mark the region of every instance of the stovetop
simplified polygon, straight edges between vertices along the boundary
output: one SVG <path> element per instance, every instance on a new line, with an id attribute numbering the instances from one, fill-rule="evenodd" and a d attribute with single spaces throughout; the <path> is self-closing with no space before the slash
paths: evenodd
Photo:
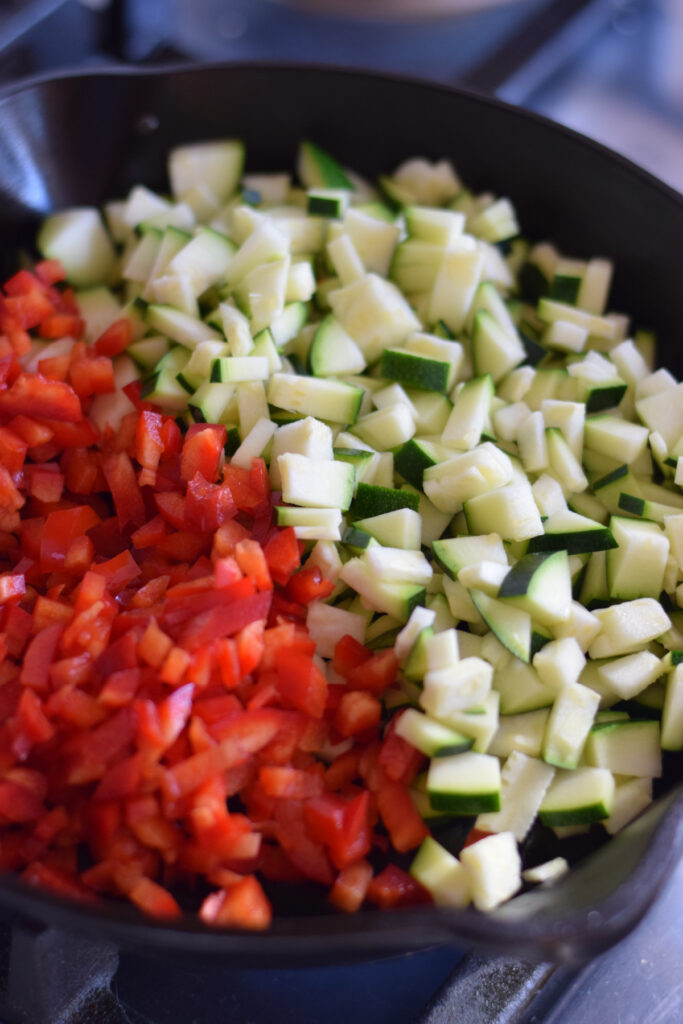
<path id="1" fill-rule="evenodd" d="M 118 61 L 146 62 L 279 58 L 398 70 L 491 92 L 554 117 L 606 141 L 683 189 L 683 4 L 678 0 L 514 0 L 456 17 L 413 20 L 319 16 L 273 0 L 49 0 L 5 0 L 0 6 L 0 84 L 37 71 Z M 679 1024 L 683 1017 L 683 929 L 683 864 L 641 926 L 615 948 L 580 969 L 481 956 L 465 949 L 443 948 L 361 965 L 289 970 L 248 970 L 229 966 L 173 965 L 54 931 L 37 933 L 14 922 L 0 923 L 0 1024 L 341 1024 Z"/>

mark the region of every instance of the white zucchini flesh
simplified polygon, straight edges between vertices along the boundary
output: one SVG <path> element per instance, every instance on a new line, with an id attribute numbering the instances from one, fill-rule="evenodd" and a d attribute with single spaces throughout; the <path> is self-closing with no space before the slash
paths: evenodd
<path id="1" fill-rule="evenodd" d="M 683 749 L 683 665 L 678 664 L 667 678 L 665 700 L 662 715 L 662 749 L 677 751 Z"/>
<path id="2" fill-rule="evenodd" d="M 593 613 L 600 623 L 601 631 L 590 646 L 588 654 L 592 659 L 633 653 L 659 637 L 671 627 L 671 621 L 659 602 L 651 598 L 644 598 L 628 601 L 602 609 L 598 609 Z"/>
<path id="3" fill-rule="evenodd" d="M 473 902 L 478 909 L 485 911 L 493 909 L 513 896 L 521 887 L 521 862 L 514 835 L 510 832 L 501 832 L 484 838 L 462 850 L 460 857 L 468 878 Z"/>
<path id="4" fill-rule="evenodd" d="M 581 754 L 599 705 L 600 699 L 597 693 L 579 683 L 574 683 L 564 687 L 557 696 L 548 721 L 543 748 L 543 759 L 549 763 L 564 768 L 574 768 L 578 765 Z"/>
<path id="5" fill-rule="evenodd" d="M 612 836 L 620 831 L 633 820 L 652 803 L 652 782 L 650 778 L 632 778 L 616 786 L 610 815 L 603 822 L 606 831 Z"/>
<path id="6" fill-rule="evenodd" d="M 465 907 L 470 901 L 470 887 L 467 871 L 461 862 L 431 837 L 427 837 L 419 849 L 410 867 L 410 874 L 428 890 L 437 906 L 454 907 Z"/>
<path id="7" fill-rule="evenodd" d="M 569 865 L 565 858 L 561 857 L 556 857 L 551 860 L 522 872 L 522 877 L 525 882 L 536 884 L 543 884 L 552 882 L 566 873 L 569 869 Z"/>
<path id="8" fill-rule="evenodd" d="M 315 641 L 317 650 L 322 657 L 329 658 L 333 657 L 335 646 L 342 637 L 349 635 L 361 643 L 365 640 L 366 621 L 364 616 L 316 601 L 309 604 L 306 620 L 306 625 L 311 637 Z"/>
<path id="9" fill-rule="evenodd" d="M 546 791 L 554 775 L 554 768 L 538 759 L 528 757 L 516 750 L 510 754 L 501 770 L 501 809 L 497 812 L 490 812 L 479 815 L 474 827 L 486 833 L 511 832 L 520 843 L 524 840 L 534 821 Z"/>

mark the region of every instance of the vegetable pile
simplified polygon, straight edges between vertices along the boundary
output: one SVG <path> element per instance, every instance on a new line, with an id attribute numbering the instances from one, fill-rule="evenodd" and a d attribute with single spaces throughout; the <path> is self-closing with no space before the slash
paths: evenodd
<path id="1" fill-rule="evenodd" d="M 427 834 L 404 785 L 417 766 L 416 753 L 398 738 L 379 744 L 380 694 L 396 677 L 397 663 L 391 651 L 374 654 L 349 637 L 338 645 L 334 663 L 348 683 L 330 692 L 305 623 L 307 606 L 329 596 L 334 587 L 314 564 L 301 568 L 301 548 L 292 528 L 274 528 L 266 463 L 254 457 L 248 470 L 224 462 L 225 426 L 194 423 L 183 435 L 172 417 L 142 407 L 100 434 L 86 414 L 93 396 L 114 391 L 111 351 L 130 341 L 128 322 L 119 318 L 90 347 L 75 341 L 67 355 L 38 359 L 37 373 L 23 372 L 16 353 L 31 347 L 27 327 L 49 337 L 59 316 L 76 337 L 84 331 L 69 292 L 52 287 L 63 273 L 54 261 L 17 274 L 5 284 L 5 329 L 14 332 L 3 356 L 4 382 L 0 392 L 3 506 L 2 553 L 14 566 L 0 577 L 2 620 L 0 780 L 0 868 L 65 895 L 88 900 L 100 893 L 121 894 L 152 916 L 173 917 L 182 913 L 168 886 L 203 884 L 199 915 L 208 923 L 261 929 L 271 921 L 271 907 L 253 871 L 275 880 L 312 879 L 330 888 L 333 904 L 353 911 L 366 896 L 385 906 L 420 899 L 419 887 L 396 867 L 376 876 L 364 858 L 370 849 L 379 807 L 395 849 L 411 849 Z M 230 798 L 239 798 L 240 811 L 228 809 Z"/>
<path id="2" fill-rule="evenodd" d="M 562 856 L 543 863 L 529 837 L 558 839 L 597 828 L 616 833 L 649 805 L 665 751 L 683 750 L 683 405 L 675 378 L 652 368 L 654 338 L 606 308 L 612 269 L 607 259 L 576 260 L 522 239 L 511 201 L 466 190 L 448 162 L 407 161 L 376 190 L 310 142 L 300 146 L 297 186 L 288 174 L 244 175 L 244 146 L 228 141 L 180 147 L 169 155 L 170 198 L 139 185 L 100 212 L 86 207 L 49 216 L 37 238 L 43 259 L 5 282 L 0 321 L 0 869 L 79 900 L 118 895 L 159 918 L 194 910 L 210 925 L 267 927 L 279 886 L 314 881 L 342 911 L 428 902 L 490 910 L 528 884 L 549 882 L 568 867 Z M 465 825 L 455 843 L 450 823 Z"/>

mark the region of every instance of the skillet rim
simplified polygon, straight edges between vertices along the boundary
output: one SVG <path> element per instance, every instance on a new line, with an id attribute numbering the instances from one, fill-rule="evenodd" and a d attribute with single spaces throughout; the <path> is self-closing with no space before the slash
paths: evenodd
<path id="1" fill-rule="evenodd" d="M 217 958 L 230 957 L 232 961 L 299 966 L 364 959 L 407 952 L 436 945 L 465 943 L 502 953 L 568 960 L 586 959 L 622 938 L 648 910 L 673 869 L 683 847 L 683 786 L 656 802 L 650 817 L 659 817 L 630 875 L 601 901 L 557 918 L 533 914 L 525 919 L 435 908 L 415 908 L 388 915 L 386 911 L 369 911 L 359 915 L 286 918 L 277 920 L 268 932 L 258 934 L 212 929 L 190 917 L 172 925 L 139 917 L 133 909 L 115 903 L 93 908 L 35 890 L 13 876 L 0 878 L 0 903 L 29 919 L 43 923 L 51 917 L 56 925 L 91 934 L 90 925 L 99 923 L 101 935 L 127 947 L 153 952 Z M 637 181 L 637 187 L 651 189 L 683 211 L 683 195 L 626 157 L 568 127 L 497 98 L 415 76 L 310 62 L 274 61 L 183 63 L 143 67 L 104 64 L 92 69 L 70 69 L 24 77 L 0 89 L 0 114 L 4 102 L 23 92 L 71 80 L 89 81 L 110 78 L 153 78 L 210 73 L 250 71 L 309 73 L 398 84 L 461 99 L 503 112 L 508 119 L 517 118 L 535 124 L 539 130 L 585 148 L 597 158 L 619 168 Z M 638 900 L 625 900 L 625 887 L 638 889 Z"/>

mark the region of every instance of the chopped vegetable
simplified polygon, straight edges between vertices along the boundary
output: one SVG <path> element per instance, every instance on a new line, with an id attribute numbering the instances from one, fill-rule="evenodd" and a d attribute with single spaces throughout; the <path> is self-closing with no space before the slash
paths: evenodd
<path id="1" fill-rule="evenodd" d="M 179 147 L 168 157 L 172 200 L 139 186 L 104 212 L 84 207 L 48 217 L 37 240 L 45 258 L 5 282 L 0 313 L 0 870 L 19 872 L 26 881 L 77 899 L 126 898 L 147 914 L 172 919 L 191 910 L 212 927 L 265 928 L 282 884 L 314 881 L 337 910 L 435 904 L 489 910 L 515 895 L 523 881 L 542 882 L 560 874 L 563 830 L 590 826 L 616 833 L 652 802 L 652 779 L 667 769 L 659 750 L 683 750 L 680 665 L 683 661 L 683 424 L 678 383 L 665 371 L 651 372 L 652 339 L 606 309 L 613 266 L 606 259 L 574 260 L 523 239 L 510 199 L 466 191 L 448 161 L 409 160 L 373 189 L 312 142 L 301 144 L 296 187 L 288 175 L 243 175 L 244 145 L 225 140 Z M 547 840 L 550 861 L 522 873 L 520 846 L 532 827 Z M 461 850 L 438 828 L 455 816 L 475 822 Z"/>

